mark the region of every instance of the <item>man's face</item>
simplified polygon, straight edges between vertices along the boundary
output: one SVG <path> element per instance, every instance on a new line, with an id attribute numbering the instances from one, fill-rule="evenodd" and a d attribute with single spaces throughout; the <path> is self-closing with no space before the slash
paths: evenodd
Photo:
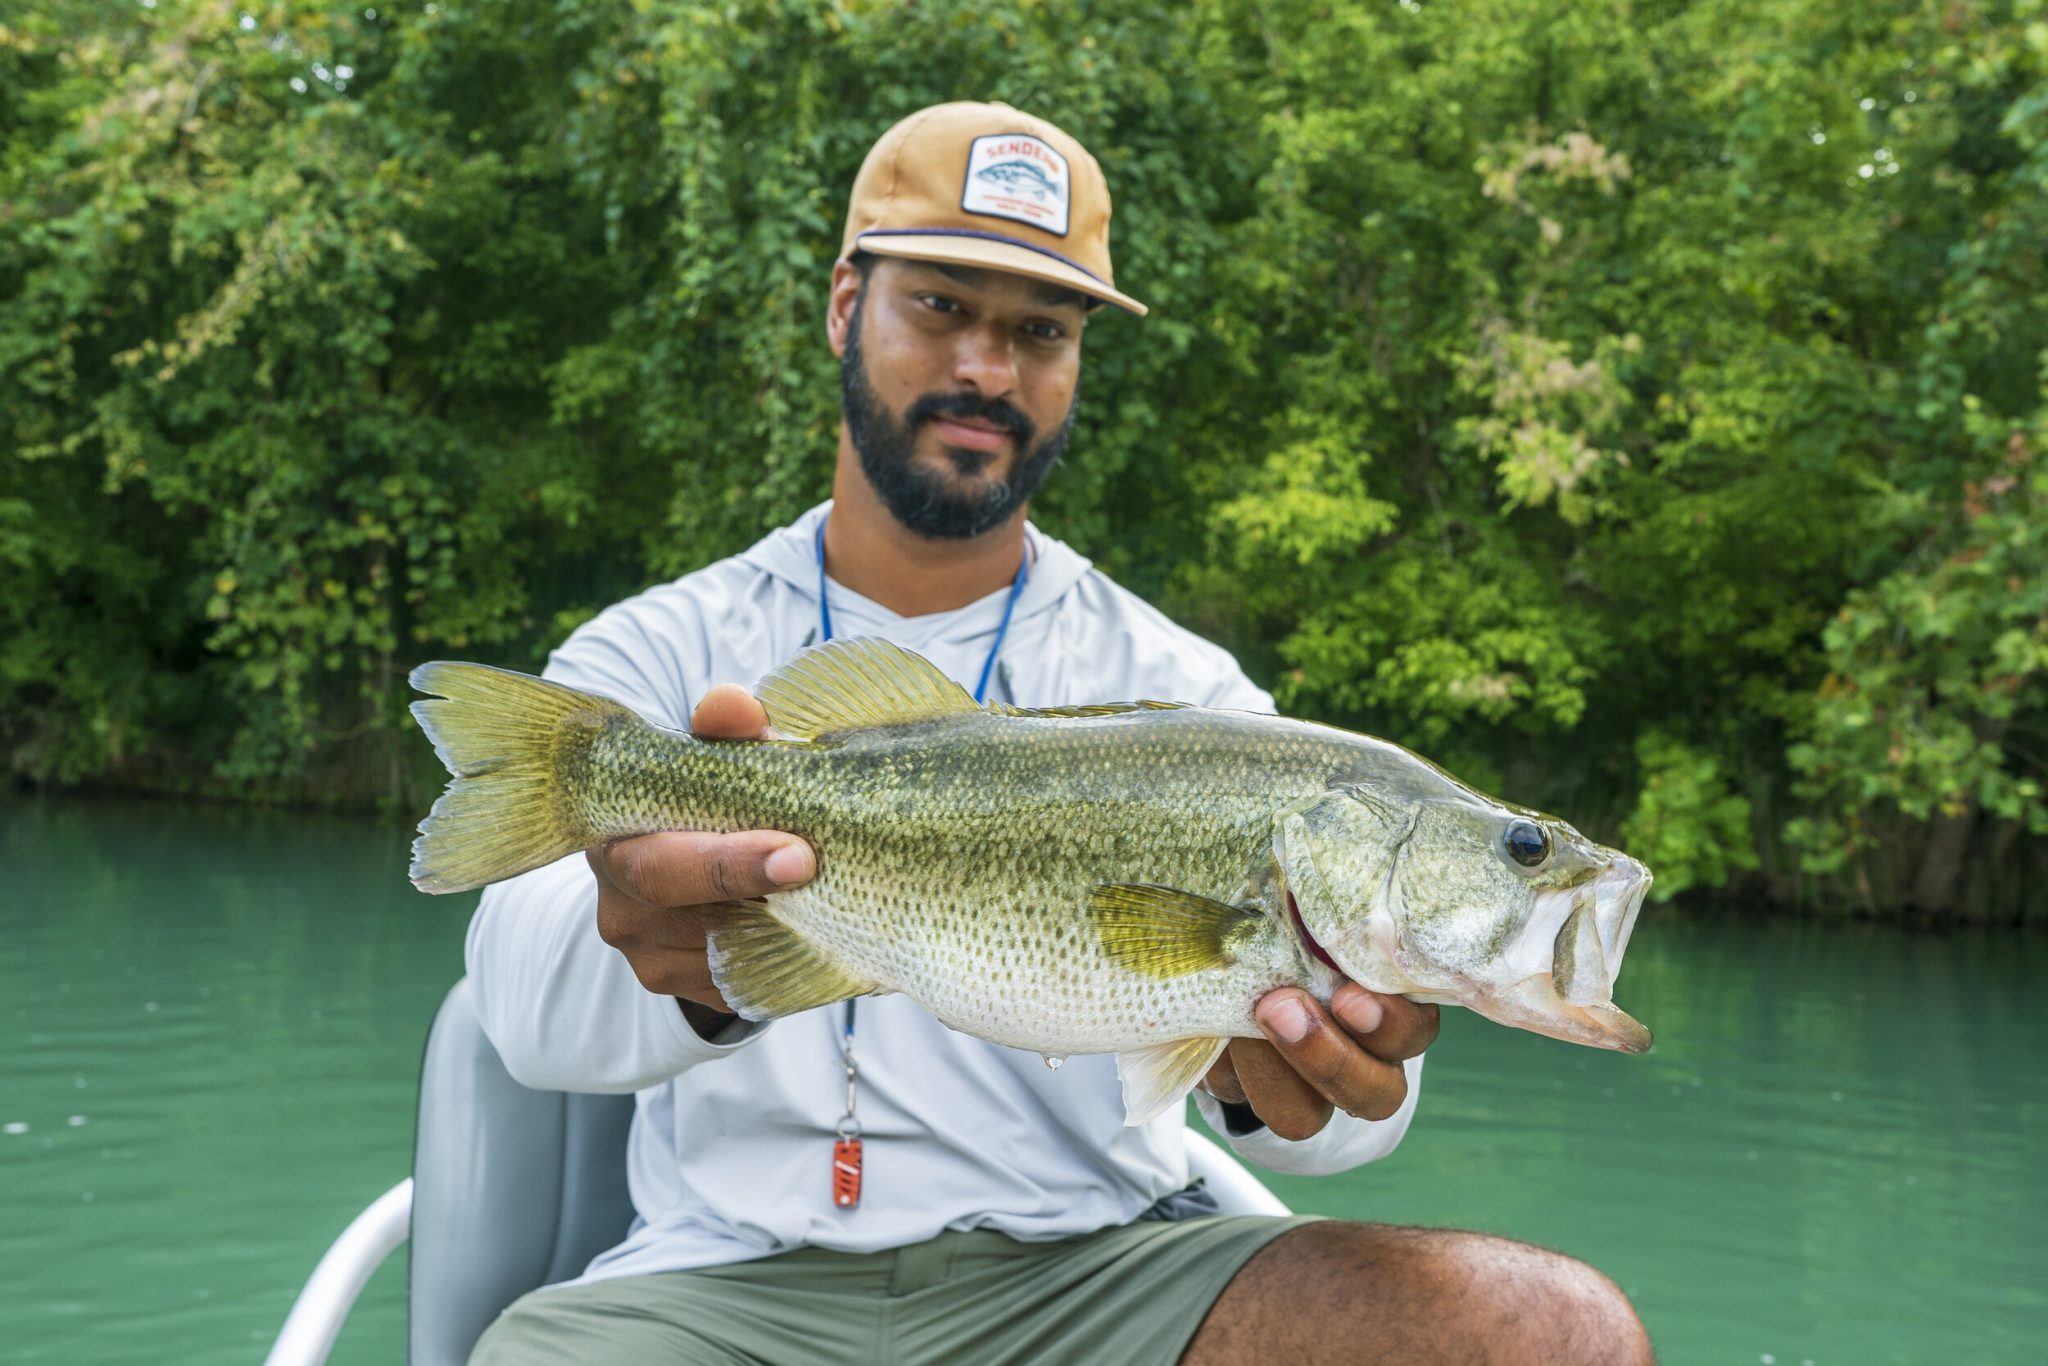
<path id="1" fill-rule="evenodd" d="M 887 258 L 876 261 L 854 300 L 842 347 L 842 410 L 865 476 L 899 523 L 929 538 L 972 538 L 1005 522 L 1030 498 L 1065 448 L 1076 404 L 1085 301 L 1070 291 L 1000 272 Z"/>

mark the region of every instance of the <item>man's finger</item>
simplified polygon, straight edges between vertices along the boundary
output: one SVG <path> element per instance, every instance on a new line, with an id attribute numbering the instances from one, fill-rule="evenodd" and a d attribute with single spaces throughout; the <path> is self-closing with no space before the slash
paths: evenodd
<path id="1" fill-rule="evenodd" d="M 702 949 L 674 948 L 643 948 L 628 957 L 628 961 L 641 985 L 652 993 L 691 999 L 707 997 L 722 1003 L 709 969 L 707 954 Z"/>
<path id="2" fill-rule="evenodd" d="M 1287 1064 L 1332 1105 L 1357 1117 L 1376 1120 L 1392 1116 L 1407 1096 L 1407 1083 L 1403 1069 L 1366 1051 L 1307 993 L 1295 988 L 1279 988 L 1262 997 L 1253 1010 L 1257 1022 Z"/>
<path id="3" fill-rule="evenodd" d="M 796 836 L 777 831 L 754 831 L 729 834 L 669 832 L 625 839 L 588 852 L 598 874 L 631 897 L 652 906 L 677 907 L 759 897 L 800 884 L 816 874 L 815 855 L 808 843 Z"/>
<path id="4" fill-rule="evenodd" d="M 1234 1038 L 1228 1048 L 1236 1080 L 1253 1111 L 1274 1135 L 1290 1141 L 1304 1141 L 1322 1130 L 1332 1116 L 1332 1103 L 1306 1081 L 1272 1045 L 1264 1039 Z"/>
<path id="5" fill-rule="evenodd" d="M 1212 1097 L 1227 1104 L 1244 1104 L 1247 1100 L 1244 1090 L 1238 1080 L 1233 1062 L 1231 1049 L 1225 1048 L 1203 1079 L 1202 1087 Z"/>
<path id="6" fill-rule="evenodd" d="M 691 734 L 714 739 L 756 739 L 764 733 L 768 725 L 767 713 L 761 702 L 749 690 L 734 684 L 722 684 L 709 689 L 693 711 L 690 724 Z"/>
<path id="7" fill-rule="evenodd" d="M 1330 1010 L 1369 1053 L 1386 1062 L 1398 1062 L 1421 1055 L 1435 1040 L 1441 1023 L 1437 1004 L 1412 1002 L 1402 997 L 1376 994 L 1349 982 L 1343 982 L 1332 996 Z"/>

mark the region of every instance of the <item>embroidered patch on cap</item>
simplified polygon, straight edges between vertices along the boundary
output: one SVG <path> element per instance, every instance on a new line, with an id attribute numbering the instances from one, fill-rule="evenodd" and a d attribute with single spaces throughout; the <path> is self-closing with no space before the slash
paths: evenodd
<path id="1" fill-rule="evenodd" d="M 1000 134 L 975 138 L 971 145 L 961 205 L 966 212 L 1011 219 L 1063 237 L 1067 234 L 1070 178 L 1067 158 L 1041 140 L 1026 134 Z"/>

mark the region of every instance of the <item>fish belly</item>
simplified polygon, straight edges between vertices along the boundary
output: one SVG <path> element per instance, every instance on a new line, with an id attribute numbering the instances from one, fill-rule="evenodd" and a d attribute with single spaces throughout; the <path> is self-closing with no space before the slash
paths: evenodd
<path id="1" fill-rule="evenodd" d="M 769 898 L 777 918 L 820 948 L 855 976 L 911 998 L 948 1026 L 993 1042 L 1055 1056 L 1126 1051 L 1180 1038 L 1258 1035 L 1250 1007 L 1261 993 L 1285 982 L 1304 984 L 1276 951 L 1257 960 L 1162 980 L 1131 972 L 1108 959 L 1089 925 L 1083 901 L 1013 895 L 991 903 L 937 902 L 902 893 L 879 898 L 840 894 L 822 877 L 817 884 Z"/>

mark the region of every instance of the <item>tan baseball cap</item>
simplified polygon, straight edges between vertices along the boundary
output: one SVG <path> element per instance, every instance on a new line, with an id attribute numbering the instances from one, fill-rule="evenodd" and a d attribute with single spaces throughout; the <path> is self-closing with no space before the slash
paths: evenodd
<path id="1" fill-rule="evenodd" d="M 1000 103 L 957 102 L 930 107 L 901 120 L 881 137 L 864 161 L 853 187 L 841 255 L 844 259 L 858 249 L 881 255 L 999 270 L 1065 286 L 1143 316 L 1147 307 L 1114 288 L 1109 247 L 1110 194 L 1099 164 L 1077 141 L 1050 123 Z"/>

